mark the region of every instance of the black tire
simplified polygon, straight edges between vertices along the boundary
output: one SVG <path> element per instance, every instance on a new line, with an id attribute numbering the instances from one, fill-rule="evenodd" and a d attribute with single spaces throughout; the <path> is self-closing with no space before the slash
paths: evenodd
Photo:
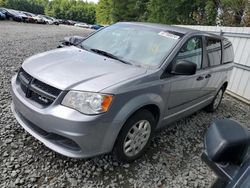
<path id="1" fill-rule="evenodd" d="M 205 109 L 205 111 L 210 112 L 215 112 L 218 108 L 221 103 L 225 90 L 225 88 L 226 87 L 222 86 L 219 91 L 218 91 L 211 104 L 208 105 Z M 218 102 L 217 99 L 217 97 L 221 97 L 220 98 Z M 219 104 L 214 104 L 216 103 L 216 100 L 218 103 Z M 221 91 L 221 95 L 220 93 Z M 220 95 L 222 96 L 219 96 Z"/>
<path id="2" fill-rule="evenodd" d="M 119 162 L 125 163 L 129 163 L 137 159 L 142 156 L 149 145 L 153 135 L 156 125 L 156 121 L 152 113 L 145 109 L 143 109 L 138 111 L 129 118 L 124 125 L 119 134 L 116 141 L 113 152 L 116 158 Z M 128 134 L 133 126 L 143 120 L 145 120 L 149 122 L 151 131 L 150 130 L 150 134 L 146 144 L 145 145 L 137 154 L 133 156 L 129 156 L 125 154 L 125 152 L 123 148 L 125 140 L 126 139 Z"/>

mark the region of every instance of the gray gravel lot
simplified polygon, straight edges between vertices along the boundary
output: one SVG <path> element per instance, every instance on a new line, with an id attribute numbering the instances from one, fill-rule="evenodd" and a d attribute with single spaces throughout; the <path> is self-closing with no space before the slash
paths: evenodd
<path id="1" fill-rule="evenodd" d="M 23 130 L 16 121 L 11 112 L 10 107 L 11 100 L 10 93 L 10 79 L 20 67 L 24 59 L 34 54 L 55 48 L 60 40 L 65 36 L 76 35 L 85 35 L 91 31 L 78 28 L 66 26 L 55 26 L 27 24 L 3 21 L 5 22 L 0 22 L 0 134 L 0 187 L 98 187 L 209 187 L 216 176 L 210 171 L 200 159 L 203 146 L 203 137 L 206 130 L 213 120 L 217 118 L 232 118 L 247 126 L 250 121 L 250 107 L 228 96 L 225 96 L 220 107 L 216 113 L 211 114 L 201 111 L 174 124 L 172 128 L 160 132 L 154 139 L 146 155 L 137 161 L 131 164 L 121 164 L 114 160 L 111 155 L 106 155 L 97 157 L 90 159 L 81 160 L 66 158 L 50 150 Z"/>

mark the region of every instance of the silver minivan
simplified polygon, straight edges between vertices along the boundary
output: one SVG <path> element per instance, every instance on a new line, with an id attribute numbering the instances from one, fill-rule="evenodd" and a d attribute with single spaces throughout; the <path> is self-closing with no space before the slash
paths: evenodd
<path id="1" fill-rule="evenodd" d="M 234 55 L 231 42 L 220 36 L 199 31 L 180 27 L 146 23 L 132 23 L 122 22 L 104 28 L 85 38 L 76 45 L 53 50 L 33 56 L 25 60 L 18 74 L 12 78 L 12 110 L 17 120 L 25 130 L 53 150 L 68 157 L 79 158 L 86 158 L 106 153 L 113 152 L 119 161 L 130 162 L 140 157 L 148 146 L 155 131 L 179 119 L 189 115 L 203 108 L 211 112 L 217 109 L 222 99 L 223 94 L 227 87 L 234 59 Z"/>

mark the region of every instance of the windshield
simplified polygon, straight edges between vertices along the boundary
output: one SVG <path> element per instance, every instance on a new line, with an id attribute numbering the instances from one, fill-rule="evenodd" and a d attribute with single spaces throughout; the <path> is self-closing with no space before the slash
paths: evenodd
<path id="1" fill-rule="evenodd" d="M 85 40 L 80 45 L 86 49 L 96 49 L 104 51 L 109 53 L 121 59 L 130 63 L 138 66 L 149 67 L 159 67 L 163 60 L 168 55 L 170 51 L 177 42 L 179 40 L 180 36 L 173 33 L 169 31 L 163 31 L 158 29 L 154 29 L 147 27 L 125 24 L 115 24 L 104 29 L 96 33 Z"/>

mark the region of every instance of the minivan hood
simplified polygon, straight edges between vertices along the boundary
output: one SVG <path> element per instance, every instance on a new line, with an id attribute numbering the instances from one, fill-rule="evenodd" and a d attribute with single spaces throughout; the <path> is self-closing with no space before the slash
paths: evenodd
<path id="1" fill-rule="evenodd" d="M 118 83 L 146 73 L 146 69 L 130 65 L 125 64 L 119 61 L 108 58 L 76 47 L 67 47 L 65 48 L 57 49 L 35 55 L 25 60 L 22 66 L 25 71 L 37 79 L 43 82 L 62 90 L 74 89 L 77 90 L 93 91 L 97 92 L 110 86 L 114 85 Z"/>

